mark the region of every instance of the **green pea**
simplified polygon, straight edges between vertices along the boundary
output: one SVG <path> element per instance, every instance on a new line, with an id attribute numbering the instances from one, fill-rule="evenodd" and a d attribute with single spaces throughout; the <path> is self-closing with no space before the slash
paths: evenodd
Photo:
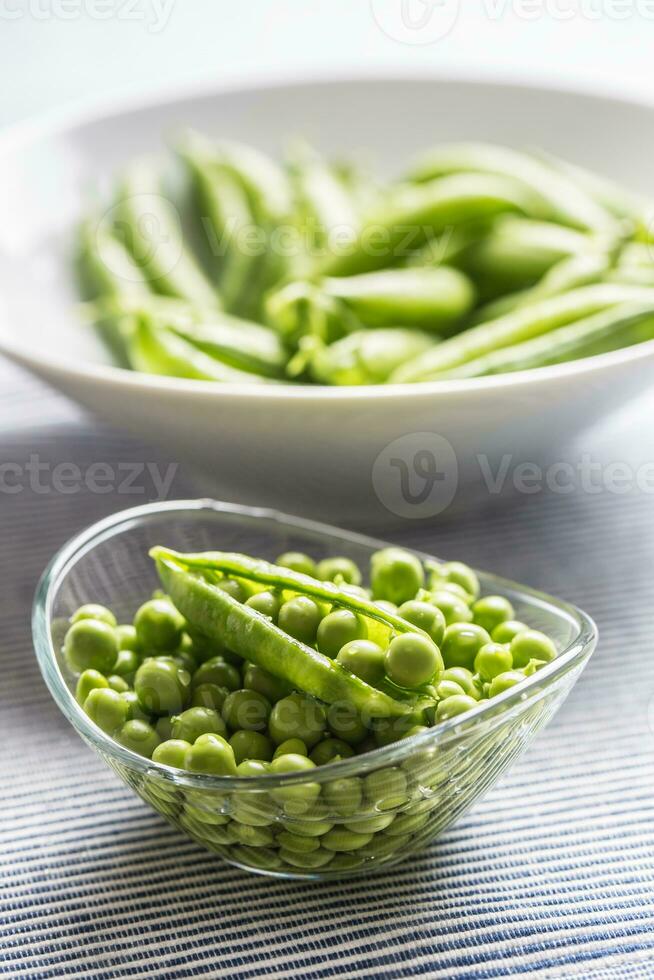
<path id="1" fill-rule="evenodd" d="M 312 577 L 316 577 L 316 566 L 314 561 L 307 555 L 300 552 L 285 552 L 277 558 L 275 564 Z"/>
<path id="2" fill-rule="evenodd" d="M 80 673 L 88 669 L 94 669 L 105 675 L 111 673 L 117 658 L 118 651 L 115 632 L 112 626 L 100 620 L 82 619 L 72 625 L 67 631 L 64 642 L 64 654 L 68 665 L 75 673 Z"/>
<path id="3" fill-rule="evenodd" d="M 207 733 L 200 736 L 186 753 L 184 760 L 184 768 L 191 772 L 225 776 L 237 774 L 234 754 L 230 745 L 224 738 L 216 734 Z"/>
<path id="4" fill-rule="evenodd" d="M 190 703 L 192 707 L 199 707 L 210 708 L 220 713 L 225 700 L 229 692 L 227 688 L 218 685 L 214 683 L 203 683 L 193 689 Z"/>
<path id="5" fill-rule="evenodd" d="M 421 726 L 426 719 L 424 710 L 395 718 L 375 719 L 373 727 L 375 744 L 368 747 L 364 750 L 369 751 L 378 746 L 384 746 L 407 737 L 407 734 L 417 726 Z"/>
<path id="6" fill-rule="evenodd" d="M 318 563 L 315 575 L 320 581 L 340 581 L 352 585 L 358 586 L 361 582 L 361 573 L 357 565 L 350 559 L 346 557 L 330 557 L 322 560 Z"/>
<path id="7" fill-rule="evenodd" d="M 314 820 L 303 819 L 295 817 L 283 817 L 280 822 L 285 829 L 297 835 L 309 837 L 319 837 L 328 832 L 334 826 L 332 822 L 318 819 Z"/>
<path id="8" fill-rule="evenodd" d="M 241 689 L 229 693 L 224 702 L 222 710 L 222 717 L 232 731 L 243 729 L 255 732 L 261 732 L 266 729 L 271 711 L 270 702 L 260 693 L 246 689 Z"/>
<path id="9" fill-rule="evenodd" d="M 191 686 L 191 678 L 188 672 L 179 667 L 172 659 L 160 658 L 152 658 L 144 661 L 137 670 L 134 681 L 134 689 L 143 708 L 151 714 L 159 715 L 176 713 L 182 710 L 190 700 Z"/>
<path id="10" fill-rule="evenodd" d="M 235 838 L 242 844 L 253 847 L 270 847 L 273 843 L 273 833 L 266 827 L 259 827 L 241 823 L 234 821 L 230 826 Z"/>
<path id="11" fill-rule="evenodd" d="M 495 676 L 490 683 L 488 691 L 489 698 L 493 698 L 514 686 L 521 683 L 525 680 L 524 674 L 517 670 L 510 670 Z"/>
<path id="12" fill-rule="evenodd" d="M 348 641 L 340 650 L 336 658 L 337 663 L 372 686 L 378 685 L 383 679 L 385 672 L 384 660 L 385 652 L 378 644 L 366 639 Z"/>
<path id="13" fill-rule="evenodd" d="M 314 644 L 321 619 L 321 613 L 317 603 L 307 596 L 294 596 L 281 606 L 278 617 L 278 625 L 284 632 L 303 643 L 310 645 Z"/>
<path id="14" fill-rule="evenodd" d="M 225 688 L 231 691 L 239 689 L 242 685 L 240 673 L 234 665 L 227 662 L 222 655 L 217 655 L 203 662 L 194 673 L 192 679 L 192 686 L 194 690 L 199 686 L 209 683 Z"/>
<path id="15" fill-rule="evenodd" d="M 273 744 L 263 733 L 243 729 L 236 732 L 232 735 L 229 741 L 232 748 L 237 765 L 246 760 L 251 759 L 271 762 L 273 755 Z"/>
<path id="16" fill-rule="evenodd" d="M 503 622 L 513 619 L 515 613 L 512 605 L 508 599 L 499 595 L 491 595 L 480 598 L 472 605 L 473 621 L 484 628 L 490 634 L 499 625 Z"/>
<path id="17" fill-rule="evenodd" d="M 271 620 L 276 624 L 281 605 L 281 598 L 279 593 L 265 590 L 254 594 L 246 600 L 245 605 L 256 610 Z"/>
<path id="18" fill-rule="evenodd" d="M 329 809 L 334 811 L 341 816 L 350 816 L 356 814 L 361 807 L 363 795 L 361 780 L 356 777 L 343 777 L 323 784 L 323 795 L 325 802 Z"/>
<path id="19" fill-rule="evenodd" d="M 124 693 L 131 690 L 129 685 L 124 678 L 116 674 L 111 674 L 107 679 L 110 688 L 119 693 Z"/>
<path id="20" fill-rule="evenodd" d="M 335 737 L 343 740 L 354 746 L 360 746 L 369 734 L 369 730 L 361 714 L 354 705 L 346 702 L 341 702 L 327 706 L 327 722 L 329 730 Z"/>
<path id="21" fill-rule="evenodd" d="M 150 721 L 150 714 L 144 710 L 135 692 L 130 690 L 121 693 L 120 696 L 128 707 L 128 711 L 127 720 L 133 720 Z M 157 722 L 157 731 L 159 731 L 159 726 Z"/>
<path id="22" fill-rule="evenodd" d="M 276 840 L 280 847 L 301 854 L 316 851 L 320 846 L 319 838 L 302 836 L 284 830 L 277 834 Z"/>
<path id="23" fill-rule="evenodd" d="M 464 693 L 478 700 L 480 699 L 482 692 L 480 683 L 475 678 L 472 672 L 468 669 L 464 667 L 450 667 L 445 669 L 441 677 L 441 681 L 452 681 L 461 687 Z"/>
<path id="24" fill-rule="evenodd" d="M 482 646 L 476 655 L 474 663 L 475 670 L 484 681 L 490 681 L 499 674 L 512 669 L 513 663 L 512 654 L 507 646 L 497 643 L 491 642 Z"/>
<path id="25" fill-rule="evenodd" d="M 126 748 L 149 759 L 160 741 L 156 731 L 148 722 L 137 719 L 131 719 L 126 721 L 115 736 L 117 741 Z"/>
<path id="26" fill-rule="evenodd" d="M 394 813 L 382 813 L 375 816 L 344 823 L 345 828 L 354 832 L 364 834 L 375 834 L 387 828 L 394 820 L 396 816 Z"/>
<path id="27" fill-rule="evenodd" d="M 268 848 L 260 847 L 252 848 L 241 845 L 241 846 L 234 848 L 229 855 L 242 864 L 247 867 L 255 867 L 267 870 L 275 870 L 281 867 L 282 863 L 281 859 L 275 851 Z"/>
<path id="28" fill-rule="evenodd" d="M 417 557 L 409 552 L 397 547 L 388 547 L 377 552 L 371 557 L 370 578 L 373 598 L 389 601 L 399 605 L 413 598 L 424 583 L 424 571 L 421 563 Z"/>
<path id="29" fill-rule="evenodd" d="M 464 688 L 454 681 L 447 679 L 442 679 L 436 687 L 436 695 L 439 701 L 443 700 L 449 697 L 466 694 L 466 692 Z"/>
<path id="30" fill-rule="evenodd" d="M 333 859 L 329 864 L 329 868 L 330 872 L 335 871 L 352 871 L 360 867 L 365 864 L 365 857 L 363 857 L 363 848 L 359 851 L 351 852 L 340 852 L 334 853 Z"/>
<path id="31" fill-rule="evenodd" d="M 263 760 L 247 759 L 238 764 L 237 771 L 237 775 L 242 776 L 258 776 L 266 774 L 270 771 L 270 767 L 268 763 Z"/>
<path id="32" fill-rule="evenodd" d="M 99 604 L 85 604 L 78 609 L 70 619 L 70 623 L 73 624 L 87 619 L 106 623 L 111 627 L 117 627 L 117 621 L 113 612 L 104 606 Z"/>
<path id="33" fill-rule="evenodd" d="M 443 660 L 437 646 L 427 636 L 417 633 L 405 633 L 397 636 L 391 641 L 385 656 L 385 664 L 386 672 L 391 681 L 401 687 L 408 688 L 415 688 L 428 683 L 443 669 Z"/>
<path id="34" fill-rule="evenodd" d="M 303 816 L 320 795 L 320 783 L 308 782 L 300 782 L 271 790 L 271 795 L 285 810 L 291 816 Z M 316 769 L 315 764 L 305 756 L 290 754 L 277 757 L 271 764 L 270 773 L 276 775 L 304 772 L 308 773 Z"/>
<path id="35" fill-rule="evenodd" d="M 105 689 L 110 686 L 105 676 L 98 671 L 93 669 L 87 669 L 81 673 L 77 682 L 75 695 L 77 702 L 83 705 L 91 691 L 94 689 Z"/>
<path id="36" fill-rule="evenodd" d="M 191 748 L 190 742 L 180 739 L 169 739 L 160 743 L 154 750 L 152 754 L 152 761 L 178 769 L 183 769 L 186 752 Z"/>
<path id="37" fill-rule="evenodd" d="M 244 603 L 248 597 L 248 591 L 243 583 L 235 578 L 225 577 L 216 582 L 217 587 L 228 594 L 234 599 L 240 603 Z"/>
<path id="38" fill-rule="evenodd" d="M 273 759 L 286 754 L 296 754 L 306 756 L 308 756 L 308 750 L 306 745 L 300 738 L 291 738 L 278 745 L 274 752 Z"/>
<path id="39" fill-rule="evenodd" d="M 398 613 L 403 619 L 427 633 L 437 646 L 441 645 L 446 626 L 445 616 L 438 607 L 427 601 L 415 600 L 409 600 L 400 606 Z"/>
<path id="40" fill-rule="evenodd" d="M 491 637 L 494 642 L 501 643 L 510 643 L 517 634 L 528 629 L 528 625 L 516 620 L 507 620 L 497 625 L 491 633 Z"/>
<path id="41" fill-rule="evenodd" d="M 313 870 L 324 866 L 330 862 L 334 856 L 332 852 L 321 848 L 310 853 L 305 853 L 301 854 L 292 850 L 282 847 L 279 851 L 279 857 L 288 864 L 306 870 Z"/>
<path id="42" fill-rule="evenodd" d="M 395 808 L 407 800 L 407 790 L 408 786 L 406 774 L 400 768 L 392 767 L 369 773 L 364 779 L 364 796 L 369 806 L 382 811 Z"/>
<path id="43" fill-rule="evenodd" d="M 142 605 L 137 612 L 134 619 L 134 625 L 139 643 L 144 650 L 150 650 L 160 652 L 175 651 L 179 646 L 184 626 L 184 619 L 167 597 L 150 600 Z"/>
<path id="44" fill-rule="evenodd" d="M 127 706 L 121 698 L 119 693 L 109 688 L 94 688 L 89 693 L 84 703 L 84 710 L 94 723 L 106 733 L 111 734 L 121 727 L 127 720 L 128 710 Z"/>
<path id="45" fill-rule="evenodd" d="M 243 678 L 243 687 L 255 691 L 262 695 L 272 704 L 281 699 L 292 691 L 288 682 L 282 680 L 255 664 L 247 663 L 245 667 Z"/>
<path id="46" fill-rule="evenodd" d="M 398 815 L 391 825 L 382 832 L 384 836 L 393 837 L 408 834 L 413 834 L 424 827 L 430 816 L 429 812 L 425 813 L 413 813 L 410 811 Z"/>
<path id="47" fill-rule="evenodd" d="M 163 716 L 156 719 L 154 726 L 158 736 L 161 741 L 166 741 L 172 739 L 172 725 L 169 716 Z M 147 716 L 143 713 L 139 705 L 138 710 L 142 713 L 140 716 L 132 712 L 131 707 L 129 717 L 132 718 L 140 717 L 141 720 L 149 720 Z M 130 698 L 130 692 L 122 696 L 125 698 Z M 138 706 L 138 700 L 134 694 L 136 706 Z"/>
<path id="48" fill-rule="evenodd" d="M 321 704 L 313 698 L 300 692 L 295 692 L 277 702 L 272 709 L 268 723 L 269 733 L 274 743 L 278 745 L 291 738 L 300 738 L 310 749 L 322 739 L 326 725 L 326 713 Z"/>
<path id="49" fill-rule="evenodd" d="M 460 695 L 454 695 L 445 699 L 438 704 L 436 711 L 436 722 L 438 723 L 460 714 L 464 713 L 477 706 L 477 702 L 474 698 L 462 694 Z"/>
<path id="50" fill-rule="evenodd" d="M 480 648 L 485 644 L 490 642 L 490 637 L 487 631 L 477 624 L 464 622 L 450 624 L 446 629 L 441 648 L 442 657 L 446 668 L 459 666 L 472 670 L 474 665 L 474 660 Z"/>
<path id="51" fill-rule="evenodd" d="M 332 851 L 348 851 L 357 850 L 369 843 L 372 839 L 372 834 L 360 833 L 341 827 L 336 827 L 321 837 L 321 844 L 323 848 Z"/>
<path id="52" fill-rule="evenodd" d="M 188 708 L 180 714 L 171 718 L 171 734 L 174 739 L 187 741 L 192 744 L 203 734 L 212 733 L 226 737 L 226 728 L 223 719 L 214 709 L 200 706 L 194 706 Z"/>
<path id="53" fill-rule="evenodd" d="M 141 652 L 135 627 L 131 624 L 121 624 L 116 627 L 115 633 L 119 651 L 123 651 L 128 650 L 136 653 Z"/>
<path id="54" fill-rule="evenodd" d="M 478 596 L 480 589 L 479 581 L 475 572 L 468 566 L 461 562 L 452 561 L 445 563 L 441 566 L 442 573 L 448 582 L 459 585 L 465 592 L 474 599 Z"/>
<path id="55" fill-rule="evenodd" d="M 117 658 L 113 667 L 113 673 L 119 676 L 127 678 L 133 676 L 140 665 L 141 659 L 138 653 L 130 649 L 120 649 L 117 655 Z"/>
<path id="56" fill-rule="evenodd" d="M 530 629 L 519 633 L 511 641 L 510 648 L 514 668 L 520 668 L 526 666 L 529 661 L 533 659 L 549 662 L 557 657 L 557 650 L 552 640 L 540 631 Z"/>
<path id="57" fill-rule="evenodd" d="M 466 601 L 449 591 L 442 589 L 432 592 L 430 601 L 440 610 L 445 619 L 447 626 L 457 623 L 472 622 L 473 615 Z"/>
<path id="58" fill-rule="evenodd" d="M 317 766 L 321 766 L 338 759 L 348 758 L 354 756 L 354 751 L 349 744 L 341 740 L 333 738 L 328 738 L 318 743 L 311 752 L 309 757 Z"/>
<path id="59" fill-rule="evenodd" d="M 197 659 L 189 652 L 181 649 L 174 654 L 173 659 L 177 664 L 185 670 L 192 676 L 198 667 Z"/>
<path id="60" fill-rule="evenodd" d="M 330 658 L 335 659 L 342 648 L 352 640 L 367 639 L 367 629 L 365 621 L 361 616 L 347 609 L 336 609 L 326 615 L 319 624 L 317 632 L 317 646 L 319 651 Z"/>

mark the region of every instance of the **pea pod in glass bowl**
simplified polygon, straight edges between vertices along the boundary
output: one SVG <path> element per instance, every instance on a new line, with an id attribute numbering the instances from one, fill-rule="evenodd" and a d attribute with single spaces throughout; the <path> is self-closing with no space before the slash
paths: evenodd
<path id="1" fill-rule="evenodd" d="M 596 646 L 593 621 L 571 605 L 455 563 L 443 564 L 424 554 L 402 552 L 406 568 L 399 579 L 389 576 L 389 563 L 372 563 L 372 603 L 356 576 L 385 543 L 272 511 L 201 500 L 151 504 L 109 517 L 73 538 L 55 557 L 40 582 L 33 614 L 34 642 L 41 670 L 55 701 L 85 742 L 143 799 L 183 833 L 231 863 L 254 872 L 292 878 L 329 879 L 387 867 L 428 844 L 489 790 L 561 705 Z M 423 687 L 435 710 L 428 727 L 411 722 L 411 704 L 383 693 L 374 701 L 373 737 L 346 710 L 341 691 L 385 689 L 374 673 L 374 641 L 347 641 L 335 661 L 317 622 L 283 653 L 286 658 L 295 650 L 306 662 L 291 677 L 287 663 L 274 674 L 277 647 L 269 639 L 307 630 L 306 610 L 296 600 L 312 593 L 332 637 L 343 627 L 328 610 L 342 602 L 346 612 L 378 610 L 376 623 L 401 637 L 405 616 L 417 633 L 428 631 L 439 641 L 444 663 L 438 658 L 438 691 Z M 196 601 L 222 582 L 218 630 L 228 622 L 232 643 L 251 658 L 245 664 L 233 649 L 198 663 L 181 638 L 184 620 L 149 598 L 161 585 L 149 551 L 166 541 L 166 562 L 175 551 L 206 587 L 181 596 L 187 627 L 206 623 L 207 607 Z M 299 699 L 308 663 L 319 685 L 331 668 L 340 675 L 338 720 L 323 712 L 334 705 L 314 699 L 318 721 L 299 728 L 280 710 Z M 446 612 L 428 621 L 418 616 L 425 604 L 411 599 L 401 604 L 399 618 L 389 597 L 419 569 L 409 590 L 430 592 Z M 474 660 L 485 694 L 474 690 L 471 671 L 462 666 L 475 635 L 494 638 Z M 554 658 L 531 670 L 535 630 L 548 636 Z M 164 691 L 172 712 L 179 697 L 193 706 L 169 718 L 151 699 Z M 283 588 L 281 607 L 269 585 L 271 577 Z M 312 575 L 306 574 L 306 554 L 320 560 Z M 262 647 L 252 646 L 251 623 L 257 623 Z M 387 653 L 386 662 L 397 684 L 404 681 Z M 200 658 L 201 639 L 193 634 L 191 648 Z M 246 584 L 258 577 L 258 588 L 247 598 Z M 324 686 L 315 689 L 317 695 L 336 700 Z M 265 713 L 262 725 L 252 713 L 257 706 Z M 160 651 L 177 647 L 176 660 Z M 248 565 L 243 554 L 263 558 Z M 281 578 L 275 558 L 288 570 Z M 160 686 L 171 675 L 177 686 Z M 355 668 L 367 678 L 356 683 Z M 120 723 L 120 737 L 109 732 Z"/>

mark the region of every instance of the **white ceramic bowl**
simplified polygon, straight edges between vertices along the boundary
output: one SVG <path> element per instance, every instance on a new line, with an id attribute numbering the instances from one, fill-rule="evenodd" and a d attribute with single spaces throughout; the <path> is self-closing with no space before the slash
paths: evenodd
<path id="1" fill-rule="evenodd" d="M 615 177 L 632 189 L 651 190 L 651 160 L 654 155 L 654 110 L 651 106 L 567 91 L 475 81 L 415 78 L 387 78 L 275 84 L 205 91 L 71 119 L 42 121 L 6 132 L 0 142 L 0 350 L 86 406 L 214 474 L 216 489 L 223 497 L 321 515 L 337 513 L 341 517 L 432 516 L 480 482 L 479 454 L 486 456 L 492 467 L 504 453 L 534 461 L 555 458 L 564 446 L 616 406 L 639 394 L 649 383 L 654 362 L 654 342 L 571 364 L 485 379 L 355 389 L 281 386 L 235 386 L 144 376 L 112 367 L 100 342 L 80 323 L 70 269 L 71 230 L 92 189 L 105 186 L 122 163 L 140 152 L 159 149 L 174 130 L 189 126 L 249 142 L 275 153 L 294 135 L 303 134 L 328 153 L 363 153 L 383 172 L 399 172 L 411 155 L 435 141 L 475 138 L 520 146 L 536 146 Z M 421 478 L 421 450 L 432 454 L 441 478 L 432 481 L 432 493 Z"/>

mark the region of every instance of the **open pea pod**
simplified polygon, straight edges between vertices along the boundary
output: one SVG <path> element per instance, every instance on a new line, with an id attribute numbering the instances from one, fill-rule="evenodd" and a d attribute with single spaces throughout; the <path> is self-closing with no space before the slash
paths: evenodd
<path id="1" fill-rule="evenodd" d="M 417 698 L 401 700 L 368 684 L 316 650 L 291 637 L 256 610 L 241 603 L 197 573 L 198 569 L 219 567 L 207 557 L 207 565 L 198 564 L 204 557 L 197 556 L 197 564 L 189 564 L 196 556 L 182 556 L 162 548 L 155 548 L 150 552 L 156 561 L 159 575 L 166 592 L 191 625 L 213 639 L 220 640 L 231 650 L 301 690 L 329 704 L 347 702 L 371 718 L 397 717 L 414 711 Z M 242 563 L 226 555 L 224 561 L 217 560 L 235 574 L 243 574 Z M 250 559 L 252 573 L 265 576 L 264 564 Z M 255 565 L 262 565 L 257 573 Z"/>

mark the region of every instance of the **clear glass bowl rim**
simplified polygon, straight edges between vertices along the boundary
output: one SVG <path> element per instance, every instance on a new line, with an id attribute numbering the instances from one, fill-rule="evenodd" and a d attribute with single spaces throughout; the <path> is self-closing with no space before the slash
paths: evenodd
<path id="1" fill-rule="evenodd" d="M 189 774 L 146 758 L 123 747 L 95 725 L 79 705 L 61 674 L 51 636 L 52 610 L 55 597 L 61 582 L 78 560 L 103 541 L 153 515 L 204 511 L 264 520 L 301 531 L 338 537 L 375 549 L 387 546 L 388 542 L 327 524 L 285 514 L 273 509 L 241 505 L 204 498 L 156 502 L 119 511 L 91 525 L 71 538 L 51 559 L 38 584 L 32 609 L 32 635 L 40 670 L 57 705 L 79 734 L 102 754 L 132 770 L 149 777 L 156 775 L 179 786 L 209 790 L 265 790 L 309 781 L 320 782 L 357 775 L 397 763 L 418 750 L 442 746 L 490 720 L 499 723 L 512 717 L 539 699 L 569 671 L 583 665 L 593 651 L 597 640 L 597 628 L 590 616 L 572 604 L 487 572 L 476 570 L 483 587 L 495 586 L 504 593 L 517 599 L 526 597 L 547 610 L 574 623 L 577 632 L 565 649 L 551 662 L 521 684 L 461 715 L 440 723 L 427 731 L 364 754 L 318 767 L 310 773 L 240 777 Z M 436 557 L 414 549 L 408 549 L 423 559 Z"/>

